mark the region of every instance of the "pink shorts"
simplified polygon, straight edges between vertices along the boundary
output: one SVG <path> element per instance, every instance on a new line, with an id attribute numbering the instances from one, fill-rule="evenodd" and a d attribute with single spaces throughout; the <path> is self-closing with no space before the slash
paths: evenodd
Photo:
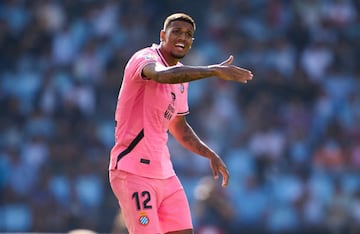
<path id="1" fill-rule="evenodd" d="M 189 205 L 183 188 L 177 176 L 175 176 L 165 179 L 156 179 L 143 177 L 118 170 L 111 170 L 109 174 L 110 178 L 110 183 L 113 191 L 119 202 L 124 220 L 130 234 L 161 234 L 173 231 L 189 229 L 193 229 Z"/>

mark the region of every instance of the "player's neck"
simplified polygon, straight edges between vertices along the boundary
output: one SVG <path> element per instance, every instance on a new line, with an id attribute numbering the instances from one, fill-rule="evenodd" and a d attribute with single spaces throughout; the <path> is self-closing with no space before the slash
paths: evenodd
<path id="1" fill-rule="evenodd" d="M 173 66 L 177 64 L 179 61 L 179 59 L 177 59 L 172 56 L 164 50 L 162 46 L 160 46 L 159 49 L 159 51 L 169 66 Z"/>

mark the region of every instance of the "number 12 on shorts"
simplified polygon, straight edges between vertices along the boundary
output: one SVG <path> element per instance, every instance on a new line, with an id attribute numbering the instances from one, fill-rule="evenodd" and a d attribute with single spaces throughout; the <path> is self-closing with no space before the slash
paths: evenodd
<path id="1" fill-rule="evenodd" d="M 152 207 L 153 206 L 148 203 L 151 201 L 151 196 L 149 191 L 142 191 L 141 193 L 137 192 L 135 192 L 132 194 L 132 198 L 135 202 L 136 208 L 137 210 L 146 209 L 151 209 Z"/>

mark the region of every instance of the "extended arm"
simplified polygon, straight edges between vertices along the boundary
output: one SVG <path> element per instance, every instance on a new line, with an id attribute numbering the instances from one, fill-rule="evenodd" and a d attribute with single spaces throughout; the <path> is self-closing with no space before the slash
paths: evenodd
<path id="1" fill-rule="evenodd" d="M 252 73 L 248 70 L 232 65 L 231 64 L 233 60 L 233 56 L 231 56 L 226 60 L 219 64 L 212 65 L 206 66 L 179 66 L 165 67 L 159 64 L 155 63 L 151 63 L 147 65 L 143 68 L 142 74 L 146 77 L 156 81 L 160 83 L 182 83 L 201 79 L 209 77 L 217 77 L 224 80 L 228 80 L 240 82 L 245 83 L 253 77 Z"/>
<path id="2" fill-rule="evenodd" d="M 222 159 L 201 140 L 196 134 L 191 127 L 187 122 L 184 116 L 176 116 L 171 123 L 169 128 L 170 132 L 174 137 L 182 146 L 191 151 L 197 154 L 205 157 L 210 160 L 210 165 L 213 174 L 216 179 L 219 177 L 219 172 L 223 176 L 222 185 L 223 187 L 227 186 L 229 178 L 229 173 Z"/>

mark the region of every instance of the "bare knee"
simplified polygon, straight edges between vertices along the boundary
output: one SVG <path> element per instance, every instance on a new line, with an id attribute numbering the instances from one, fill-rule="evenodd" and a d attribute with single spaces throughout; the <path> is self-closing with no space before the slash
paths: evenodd
<path id="1" fill-rule="evenodd" d="M 194 234 L 193 230 L 191 229 L 185 229 L 187 230 L 183 230 L 171 232 L 167 232 L 166 234 Z"/>

